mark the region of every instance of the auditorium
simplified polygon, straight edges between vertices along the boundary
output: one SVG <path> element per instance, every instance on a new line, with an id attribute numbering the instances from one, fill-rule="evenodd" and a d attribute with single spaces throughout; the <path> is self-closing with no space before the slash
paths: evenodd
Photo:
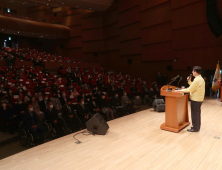
<path id="1" fill-rule="evenodd" d="M 45 169 L 72 170 L 203 170 L 222 170 L 222 90 L 221 70 L 222 56 L 222 0 L 46 0 L 0 0 L 0 169 L 33 170 Z"/>

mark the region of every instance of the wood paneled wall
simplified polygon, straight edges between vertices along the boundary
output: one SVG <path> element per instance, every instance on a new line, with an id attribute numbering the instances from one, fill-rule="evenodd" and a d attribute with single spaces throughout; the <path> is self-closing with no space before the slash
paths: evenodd
<path id="1" fill-rule="evenodd" d="M 222 37 L 216 38 L 211 32 L 207 23 L 206 10 L 206 0 L 136 0 L 117 0 L 108 10 L 102 13 L 98 13 L 86 10 L 76 9 L 69 9 L 63 10 L 57 22 L 60 22 L 72 29 L 70 38 L 62 41 L 64 53 L 75 58 L 84 58 L 92 62 L 97 62 L 125 73 L 129 73 L 136 77 L 141 77 L 154 80 L 157 71 L 166 72 L 169 76 L 173 76 L 177 74 L 188 75 L 191 71 L 186 68 L 199 65 L 206 69 L 215 69 L 217 61 L 222 60 Z M 50 10 L 44 14 L 48 20 L 54 19 Z M 172 71 L 167 70 L 167 66 L 174 66 Z M 178 58 L 178 62 L 173 62 L 173 58 Z M 128 64 L 128 60 L 132 60 L 132 64 Z M 219 11 L 220 17 L 222 12 Z"/>

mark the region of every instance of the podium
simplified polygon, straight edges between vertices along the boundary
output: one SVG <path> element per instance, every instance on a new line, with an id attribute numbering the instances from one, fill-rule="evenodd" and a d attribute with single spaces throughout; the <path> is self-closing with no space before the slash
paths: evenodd
<path id="1" fill-rule="evenodd" d="M 172 92 L 166 91 L 168 89 L 168 85 L 161 87 L 161 96 L 165 96 L 165 123 L 163 123 L 160 127 L 160 129 L 178 133 L 181 130 L 190 124 L 189 122 L 188 111 L 188 94 L 185 94 L 181 92 L 175 92 L 175 88 L 178 88 L 174 86 L 169 86 L 170 89 L 172 89 Z"/>

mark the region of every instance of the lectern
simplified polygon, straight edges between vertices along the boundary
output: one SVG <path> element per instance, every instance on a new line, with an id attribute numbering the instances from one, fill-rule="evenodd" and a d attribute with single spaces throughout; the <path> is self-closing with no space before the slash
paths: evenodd
<path id="1" fill-rule="evenodd" d="M 178 132 L 182 129 L 190 124 L 189 122 L 188 111 L 188 94 L 185 94 L 181 92 L 175 92 L 175 89 L 178 87 L 173 86 L 169 86 L 170 89 L 172 89 L 172 91 L 167 91 L 168 89 L 168 85 L 161 87 L 161 95 L 164 96 L 165 96 L 165 123 L 164 123 L 159 127 L 163 130 L 165 130 L 173 132 Z"/>

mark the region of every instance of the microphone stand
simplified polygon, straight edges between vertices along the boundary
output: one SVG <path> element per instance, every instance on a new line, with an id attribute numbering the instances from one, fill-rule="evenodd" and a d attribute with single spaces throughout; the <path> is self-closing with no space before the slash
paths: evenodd
<path id="1" fill-rule="evenodd" d="M 181 76 L 180 79 L 178 82 L 177 87 L 179 87 L 179 84 L 183 78 Z M 177 88 L 174 90 L 180 90 L 182 88 Z"/>
<path id="2" fill-rule="evenodd" d="M 172 80 L 168 85 L 168 90 L 165 91 L 172 92 L 172 89 L 169 89 L 170 84 L 176 80 Z"/>

